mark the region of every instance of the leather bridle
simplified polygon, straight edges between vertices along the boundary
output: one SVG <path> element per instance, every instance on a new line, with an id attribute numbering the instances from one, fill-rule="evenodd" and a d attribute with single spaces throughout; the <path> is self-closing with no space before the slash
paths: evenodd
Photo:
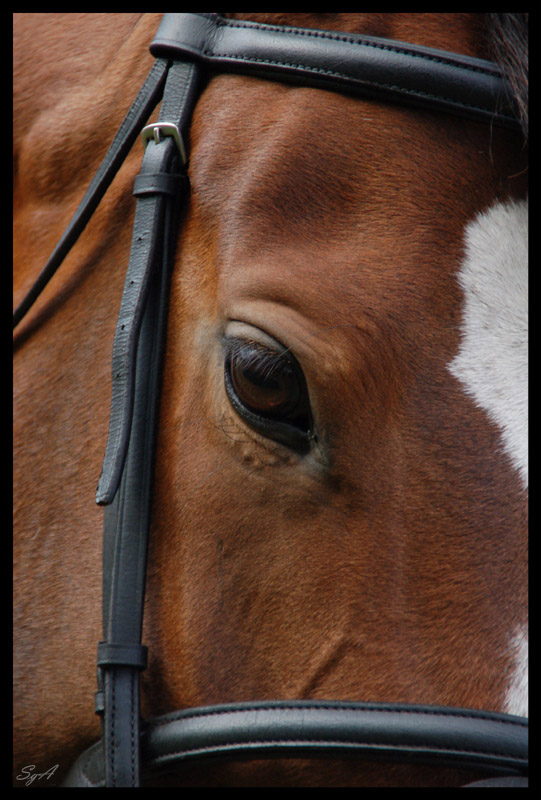
<path id="1" fill-rule="evenodd" d="M 507 85 L 495 63 L 406 43 L 353 34 L 269 25 L 226 19 L 215 13 L 165 14 L 150 49 L 157 59 L 71 222 L 37 280 L 14 314 L 15 325 L 22 319 L 76 241 L 142 129 L 146 146 L 141 171 L 135 182 L 136 210 L 130 256 L 113 347 L 111 416 L 105 458 L 96 501 L 105 506 L 103 560 L 103 641 L 99 643 L 96 712 L 102 716 L 102 739 L 77 759 L 66 779 L 65 786 L 139 786 L 141 769 L 148 775 L 192 759 L 279 756 L 354 755 L 367 759 L 457 766 L 488 771 L 502 785 L 525 785 L 527 770 L 527 720 L 507 714 L 445 707 L 335 701 L 281 701 L 234 704 L 185 710 L 141 723 L 139 705 L 139 672 L 146 667 L 146 648 L 141 644 L 154 446 L 160 385 L 160 359 L 165 335 L 169 280 L 182 201 L 189 189 L 186 151 L 191 116 L 205 76 L 220 72 L 235 72 L 448 113 L 511 128 L 519 126 Z M 142 127 L 163 95 L 159 121 Z"/>

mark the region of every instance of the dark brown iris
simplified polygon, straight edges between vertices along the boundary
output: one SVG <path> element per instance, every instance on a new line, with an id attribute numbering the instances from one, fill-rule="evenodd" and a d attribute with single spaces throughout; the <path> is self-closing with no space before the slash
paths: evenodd
<path id="1" fill-rule="evenodd" d="M 291 413 L 299 403 L 301 392 L 298 375 L 293 365 L 286 357 L 255 344 L 242 346 L 232 353 L 230 359 L 230 374 L 233 387 L 240 401 L 249 409 L 265 416 L 284 417 Z"/>

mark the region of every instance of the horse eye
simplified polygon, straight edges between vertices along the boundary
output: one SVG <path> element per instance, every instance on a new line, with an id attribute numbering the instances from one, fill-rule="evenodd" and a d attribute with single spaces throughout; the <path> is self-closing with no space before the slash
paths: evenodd
<path id="1" fill-rule="evenodd" d="M 240 400 L 251 410 L 269 416 L 285 416 L 297 406 L 300 396 L 300 388 L 298 379 L 290 362 L 281 359 L 275 363 L 268 364 L 266 359 L 256 351 L 250 350 L 248 354 L 244 352 L 232 354 L 230 361 L 230 372 L 232 384 Z"/>
<path id="2" fill-rule="evenodd" d="M 305 449 L 309 441 L 311 422 L 306 386 L 302 371 L 295 359 L 287 354 L 274 351 L 257 342 L 233 338 L 226 341 L 225 382 L 226 393 L 235 411 L 253 428 L 264 435 L 300 450 Z"/>

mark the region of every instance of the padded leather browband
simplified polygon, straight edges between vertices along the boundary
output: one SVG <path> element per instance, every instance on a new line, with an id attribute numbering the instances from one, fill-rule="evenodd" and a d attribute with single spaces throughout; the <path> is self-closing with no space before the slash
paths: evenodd
<path id="1" fill-rule="evenodd" d="M 147 724 L 142 736 L 143 761 L 147 777 L 152 773 L 171 770 L 180 763 L 206 758 L 310 757 L 323 753 L 336 757 L 351 755 L 367 760 L 385 759 L 405 763 L 446 765 L 484 771 L 522 774 L 527 764 L 527 722 L 520 718 L 502 714 L 445 707 L 317 701 L 256 702 L 190 709 L 155 718 Z M 97 745 L 74 765 L 64 785 L 103 786 L 103 749 Z"/>
<path id="2" fill-rule="evenodd" d="M 197 59 L 222 72 L 239 71 L 246 74 L 296 82 L 302 85 L 354 93 L 358 95 L 443 111 L 504 126 L 514 127 L 518 125 L 499 69 L 493 62 L 408 43 L 354 34 L 268 25 L 249 21 L 225 19 L 220 14 L 165 14 L 150 49 L 153 55 L 173 59 Z"/>

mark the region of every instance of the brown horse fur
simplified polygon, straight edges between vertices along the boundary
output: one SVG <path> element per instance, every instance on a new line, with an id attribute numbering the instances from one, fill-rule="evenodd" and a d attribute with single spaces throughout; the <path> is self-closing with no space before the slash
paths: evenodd
<path id="1" fill-rule="evenodd" d="M 508 638 L 526 620 L 526 500 L 516 472 L 503 451 L 498 428 L 446 368 L 459 347 L 462 296 L 456 275 L 463 256 L 463 232 L 470 219 L 497 200 L 525 197 L 525 157 L 520 134 L 457 118 L 240 76 L 222 75 L 210 81 L 195 109 L 190 142 L 191 199 L 181 227 L 172 284 L 156 469 L 144 640 L 150 649 L 150 664 L 143 677 L 143 710 L 149 717 L 183 707 L 243 700 L 317 698 L 428 703 L 501 710 L 514 666 Z M 130 189 L 142 155 L 137 144 L 72 254 L 18 333 L 15 373 L 15 776 L 29 763 L 41 772 L 59 763 L 59 779 L 76 756 L 100 735 L 93 706 L 95 645 L 100 637 L 101 513 L 93 501 L 106 435 L 111 344 L 127 256 L 133 207 Z M 24 295 L 62 231 L 151 64 L 148 49 L 159 15 L 22 15 L 15 18 L 15 299 Z M 304 371 L 318 433 L 318 447 L 306 458 L 255 432 L 233 411 L 224 392 L 222 337 L 232 319 L 263 331 L 291 349 Z M 184 785 L 458 785 L 464 777 L 451 772 L 325 761 L 265 762 L 183 770 Z M 267 22 L 360 32 L 486 57 L 483 14 L 348 14 L 237 14 Z"/>

